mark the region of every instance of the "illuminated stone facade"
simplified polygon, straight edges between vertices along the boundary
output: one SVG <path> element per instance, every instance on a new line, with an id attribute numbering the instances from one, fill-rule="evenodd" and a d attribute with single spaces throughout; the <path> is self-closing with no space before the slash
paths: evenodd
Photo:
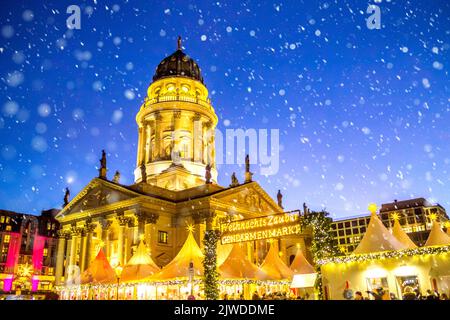
<path id="1" fill-rule="evenodd" d="M 161 267 L 170 262 L 180 249 L 187 237 L 186 225 L 193 225 L 195 238 L 202 248 L 205 229 L 216 227 L 221 218 L 250 218 L 283 212 L 282 208 L 255 182 L 246 174 L 246 183 L 226 187 L 218 186 L 215 158 L 214 130 L 218 120 L 208 97 L 208 91 L 203 82 L 198 65 L 183 52 L 179 43 L 178 50 L 160 63 L 147 92 L 147 96 L 136 117 L 139 133 L 136 167 L 134 171 L 135 183 L 131 185 L 122 185 L 118 179 L 108 180 L 106 176 L 106 158 L 102 158 L 99 177 L 94 179 L 66 205 L 57 217 L 61 225 L 56 268 L 56 280 L 60 285 L 70 274 L 84 271 L 101 247 L 112 265 L 127 264 L 142 237 L 151 251 L 152 258 Z M 299 243 L 305 249 L 304 235 L 293 235 L 278 240 L 282 257 L 288 264 L 295 254 Z M 261 263 L 269 247 L 268 240 L 247 242 L 247 254 L 252 261 Z"/>

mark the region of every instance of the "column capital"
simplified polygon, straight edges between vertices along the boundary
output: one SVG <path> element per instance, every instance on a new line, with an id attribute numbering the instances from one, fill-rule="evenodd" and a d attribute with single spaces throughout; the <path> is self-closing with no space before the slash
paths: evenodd
<path id="1" fill-rule="evenodd" d="M 200 113 L 198 113 L 196 112 L 192 118 L 193 121 L 198 121 L 202 118 L 201 117 Z"/>
<path id="2" fill-rule="evenodd" d="M 214 219 L 216 217 L 216 213 L 215 210 L 201 210 L 196 212 L 195 211 L 192 215 L 192 219 L 193 218 L 195 224 L 203 223 L 204 222 L 211 223 Z"/>
<path id="3" fill-rule="evenodd" d="M 142 222 L 146 224 L 148 223 L 155 224 L 157 221 L 159 217 L 159 215 L 155 213 L 153 213 L 141 208 L 139 208 L 135 214 L 135 215 L 137 218 L 138 222 Z"/>
<path id="4" fill-rule="evenodd" d="M 122 214 L 117 216 L 116 219 L 117 219 L 120 226 L 125 226 L 129 224 L 131 219 L 129 218 L 131 217 L 127 217 L 123 215 L 123 212 Z"/>
<path id="5" fill-rule="evenodd" d="M 70 237 L 71 233 L 69 230 L 63 230 L 61 229 L 57 231 L 57 235 L 59 239 L 63 239 L 67 240 Z"/>
<path id="6" fill-rule="evenodd" d="M 173 115 L 175 119 L 180 119 L 181 117 L 181 111 L 177 110 L 175 111 L 174 111 Z"/>
<path id="7" fill-rule="evenodd" d="M 101 222 L 99 222 L 102 229 L 103 230 L 108 230 L 112 224 L 112 221 L 111 220 L 103 219 L 101 220 L 99 221 Z"/>
<path id="8" fill-rule="evenodd" d="M 81 235 L 81 234 L 83 230 L 83 228 L 79 227 L 75 226 L 77 225 L 72 225 L 71 228 L 71 235 L 73 236 L 77 236 Z"/>

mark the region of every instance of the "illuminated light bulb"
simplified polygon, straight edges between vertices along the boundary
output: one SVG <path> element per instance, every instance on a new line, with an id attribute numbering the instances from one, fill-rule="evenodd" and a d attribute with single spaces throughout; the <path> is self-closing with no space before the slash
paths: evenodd
<path id="1" fill-rule="evenodd" d="M 437 217 L 438 216 L 434 213 L 433 213 L 429 215 L 429 217 L 431 221 L 436 221 Z"/>
<path id="2" fill-rule="evenodd" d="M 193 232 L 194 230 L 194 226 L 192 225 L 188 225 L 186 229 L 187 229 L 188 232 Z"/>
<path id="3" fill-rule="evenodd" d="M 392 219 L 395 221 L 399 220 L 399 216 L 398 213 L 393 213 L 392 215 Z"/>

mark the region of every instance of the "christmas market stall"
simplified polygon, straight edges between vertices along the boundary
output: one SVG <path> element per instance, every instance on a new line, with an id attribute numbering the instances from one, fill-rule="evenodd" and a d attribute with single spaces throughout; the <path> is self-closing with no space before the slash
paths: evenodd
<path id="1" fill-rule="evenodd" d="M 257 290 L 257 283 L 261 283 L 268 279 L 268 275 L 256 265 L 250 261 L 239 243 L 234 243 L 231 250 L 225 260 L 219 266 L 218 271 L 220 276 L 219 287 L 221 294 L 221 298 L 226 299 L 239 299 L 243 293 L 245 299 L 250 299 L 252 291 Z"/>
<path id="2" fill-rule="evenodd" d="M 450 238 L 441 228 L 440 223 L 432 216 L 433 224 L 427 241 L 423 247 L 417 247 L 400 227 L 398 222 L 394 222 L 392 233 L 385 227 L 377 215 L 375 205 L 370 205 L 371 217 L 365 235 L 358 246 L 351 255 L 322 259 L 317 262 L 321 268 L 325 298 L 338 300 L 345 299 L 350 299 L 354 298 L 354 292 L 359 291 L 373 299 L 381 292 L 382 299 L 401 299 L 405 291 L 417 290 L 423 292 L 429 289 L 448 294 L 450 285 Z"/>
<path id="3" fill-rule="evenodd" d="M 313 266 L 308 262 L 303 253 L 302 248 L 298 247 L 295 257 L 290 266 L 290 268 L 293 272 L 293 277 L 291 285 L 291 289 L 293 289 L 296 296 L 306 297 L 310 297 L 315 298 L 315 292 L 314 287 L 317 276 Z"/>
<path id="4" fill-rule="evenodd" d="M 150 299 L 155 299 L 153 294 L 155 291 L 152 285 L 140 282 L 144 279 L 151 276 L 160 271 L 160 269 L 152 259 L 150 254 L 143 240 L 141 240 L 135 253 L 124 268 L 120 275 L 120 280 L 123 285 L 119 287 L 118 298 L 121 299 L 130 299 L 130 298 L 139 300 Z"/>
<path id="5" fill-rule="evenodd" d="M 279 255 L 278 247 L 275 242 L 271 242 L 269 250 L 261 266 L 261 270 L 267 274 L 267 279 L 260 287 L 260 293 L 271 293 L 276 292 L 289 294 L 290 290 L 290 286 L 293 275 L 293 271 L 283 262 Z"/>
<path id="6" fill-rule="evenodd" d="M 203 272 L 203 260 L 204 256 L 193 235 L 192 229 L 189 229 L 188 236 L 185 242 L 175 258 L 159 271 L 153 275 L 142 280 L 149 288 L 153 287 L 154 295 L 144 297 L 144 299 L 171 300 L 183 300 L 188 298 L 188 296 L 195 296 L 196 299 L 202 298 L 203 290 L 202 282 Z"/>
<path id="7" fill-rule="evenodd" d="M 116 281 L 116 275 L 114 270 L 109 263 L 102 249 L 100 249 L 97 255 L 86 270 L 82 274 L 77 274 L 78 268 L 73 268 L 72 273 L 68 275 L 68 280 L 65 286 L 59 291 L 60 299 L 65 300 L 83 300 L 90 299 L 105 300 L 111 298 L 111 287 L 113 287 Z"/>

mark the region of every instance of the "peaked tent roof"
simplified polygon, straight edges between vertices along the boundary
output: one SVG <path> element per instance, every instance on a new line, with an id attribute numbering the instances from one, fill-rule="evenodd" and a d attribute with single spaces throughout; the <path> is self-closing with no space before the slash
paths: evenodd
<path id="1" fill-rule="evenodd" d="M 219 241 L 217 248 L 217 264 L 218 266 L 222 265 L 229 255 L 233 247 L 233 244 L 221 244 Z"/>
<path id="2" fill-rule="evenodd" d="M 397 240 L 398 240 L 405 245 L 407 249 L 412 249 L 417 248 L 416 244 L 415 244 L 403 229 L 400 225 L 398 219 L 395 219 L 393 228 L 392 229 L 392 233 Z"/>
<path id="3" fill-rule="evenodd" d="M 445 233 L 441 228 L 439 223 L 435 219 L 432 224 L 431 230 L 427 240 L 425 244 L 425 246 L 435 246 L 446 245 L 450 245 L 450 236 Z"/>
<path id="4" fill-rule="evenodd" d="M 232 244 L 232 249 L 223 263 L 219 266 L 218 271 L 221 277 L 225 279 L 246 279 L 267 280 L 268 278 L 267 274 L 263 271 L 256 265 L 249 260 L 247 256 L 243 251 L 239 243 Z"/>
<path id="5" fill-rule="evenodd" d="M 160 271 L 160 269 L 155 263 L 150 256 L 146 247 L 143 240 L 141 240 L 135 253 L 124 268 L 122 272 L 121 279 L 123 281 L 133 281 L 140 280 L 147 277 L 152 275 Z"/>
<path id="6" fill-rule="evenodd" d="M 188 237 L 180 250 L 176 256 L 176 257 L 157 273 L 148 278 L 148 280 L 161 281 L 178 278 L 189 278 L 189 268 L 190 262 L 193 262 L 194 276 L 203 276 L 203 258 L 204 256 L 196 241 L 193 236 L 192 231 L 189 231 Z"/>
<path id="7" fill-rule="evenodd" d="M 268 252 L 260 268 L 268 274 L 270 280 L 275 280 L 290 279 L 293 275 L 293 271 L 283 262 L 279 256 L 275 245 L 272 243 Z"/>
<path id="8" fill-rule="evenodd" d="M 365 233 L 357 248 L 353 252 L 352 254 L 363 254 L 375 252 L 385 251 L 389 251 L 402 250 L 407 248 L 407 246 L 396 239 L 394 235 L 392 235 L 384 225 L 377 215 L 375 211 L 372 211 L 370 221 Z"/>
<path id="9" fill-rule="evenodd" d="M 299 249 L 298 247 L 295 257 L 290 266 L 290 268 L 293 272 L 295 274 L 311 274 L 316 272 L 314 268 L 307 260 L 303 254 L 303 252 L 300 247 Z"/>
<path id="10" fill-rule="evenodd" d="M 109 263 L 102 249 L 100 249 L 96 257 L 90 264 L 88 268 L 81 274 L 80 279 L 81 284 L 94 283 L 98 283 L 102 284 L 107 283 L 114 283 L 116 280 L 116 275 L 114 270 Z"/>

